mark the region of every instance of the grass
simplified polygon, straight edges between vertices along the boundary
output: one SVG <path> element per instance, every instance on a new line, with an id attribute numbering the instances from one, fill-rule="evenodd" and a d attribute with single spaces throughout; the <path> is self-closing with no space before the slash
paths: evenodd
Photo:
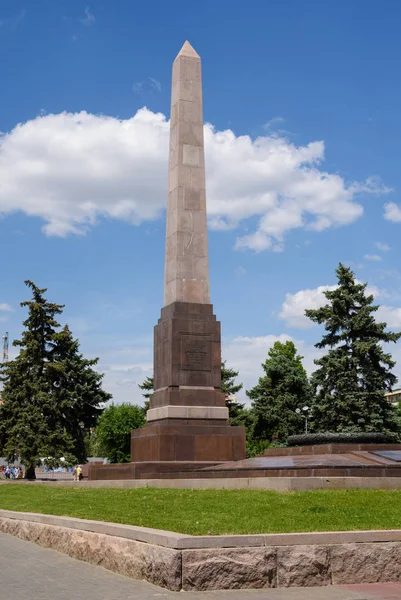
<path id="1" fill-rule="evenodd" d="M 351 530 L 386 529 L 401 529 L 401 490 L 324 490 L 282 493 L 272 491 L 232 490 L 181 490 L 148 488 L 136 489 L 102 489 L 55 487 L 30 484 L 0 484 L 0 508 L 4 509 L 52 514 L 150 527 L 195 535 L 202 535 Z"/>

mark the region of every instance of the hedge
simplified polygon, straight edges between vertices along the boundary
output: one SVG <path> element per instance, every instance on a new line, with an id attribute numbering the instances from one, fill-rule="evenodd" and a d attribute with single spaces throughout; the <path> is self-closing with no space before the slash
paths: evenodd
<path id="1" fill-rule="evenodd" d="M 373 444 L 396 443 L 400 440 L 397 434 L 373 432 L 345 433 L 318 433 L 295 435 L 289 436 L 287 439 L 287 446 L 300 446 L 326 444 L 347 444 L 351 443 L 362 444 Z"/>

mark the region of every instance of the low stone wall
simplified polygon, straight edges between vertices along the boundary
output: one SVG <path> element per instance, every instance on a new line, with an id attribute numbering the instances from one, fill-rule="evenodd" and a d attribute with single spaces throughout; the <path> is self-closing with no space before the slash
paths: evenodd
<path id="1" fill-rule="evenodd" d="M 24 480 L 0 480 L 0 485 L 41 485 L 55 487 L 119 488 L 132 489 L 148 487 L 155 488 L 182 489 L 224 489 L 237 490 L 241 489 L 264 490 L 271 490 L 283 492 L 328 489 L 401 489 L 401 477 L 271 477 L 252 477 L 236 478 L 226 477 L 228 478 L 204 479 L 199 478 L 193 479 L 129 479 L 97 480 L 93 481 L 85 480 L 79 482 L 69 481 L 44 481 L 38 480 L 31 482 Z"/>
<path id="2" fill-rule="evenodd" d="M 22 520 L 0 518 L 0 531 L 10 534 L 25 540 L 34 542 L 44 547 L 53 549 L 66 554 L 73 558 L 101 566 L 116 573 L 140 580 L 145 580 L 156 585 L 176 591 L 181 589 L 181 551 L 150 544 L 126 539 L 119 537 Z"/>
<path id="3" fill-rule="evenodd" d="M 274 588 L 386 582 L 397 582 L 401 580 L 401 530 L 383 531 L 253 535 L 245 536 L 192 536 L 137 527 L 69 518 L 0 510 L 0 531 L 64 553 L 74 558 L 102 566 L 117 573 L 176 591 L 182 590 L 189 591 Z"/>

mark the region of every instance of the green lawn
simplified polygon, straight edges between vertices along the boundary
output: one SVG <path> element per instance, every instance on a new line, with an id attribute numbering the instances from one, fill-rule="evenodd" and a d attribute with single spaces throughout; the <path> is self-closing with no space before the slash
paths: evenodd
<path id="1" fill-rule="evenodd" d="M 283 493 L 270 491 L 180 490 L 148 488 L 136 489 L 97 489 L 42 486 L 33 484 L 0 484 L 0 508 L 12 510 L 53 514 L 151 527 L 196 535 L 207 534 L 230 534 L 377 529 L 401 528 L 401 491 L 375 490 L 325 490 Z"/>

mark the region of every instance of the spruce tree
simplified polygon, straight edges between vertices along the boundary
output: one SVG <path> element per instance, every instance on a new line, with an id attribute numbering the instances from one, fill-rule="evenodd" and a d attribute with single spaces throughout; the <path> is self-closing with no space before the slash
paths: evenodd
<path id="1" fill-rule="evenodd" d="M 391 371 L 395 365 L 390 354 L 383 349 L 382 343 L 396 342 L 400 338 L 401 333 L 386 332 L 386 323 L 377 323 L 373 315 L 379 307 L 373 304 L 374 296 L 366 293 L 367 284 L 356 283 L 353 271 L 340 263 L 336 270 L 338 288 L 324 293 L 329 303 L 319 309 L 309 310 L 305 313 L 313 322 L 324 325 L 325 333 L 321 341 L 315 345 L 318 349 L 328 348 L 327 354 L 314 361 L 319 368 L 312 375 L 312 383 L 316 396 L 313 408 L 315 430 L 323 432 L 399 432 L 399 425 L 395 410 L 384 396 L 396 383 L 397 379 Z"/>
<path id="2" fill-rule="evenodd" d="M 226 361 L 222 361 L 221 366 L 221 390 L 226 396 L 226 405 L 229 410 L 229 418 L 232 425 L 237 425 L 242 424 L 245 419 L 245 415 L 243 414 L 244 408 L 244 404 L 238 403 L 238 401 L 233 401 L 230 397 L 238 393 L 243 387 L 243 383 L 235 383 L 235 379 L 239 376 L 239 371 L 235 371 L 235 370 L 226 366 Z"/>
<path id="3" fill-rule="evenodd" d="M 152 377 L 146 377 L 143 383 L 138 385 L 138 387 L 142 390 L 142 394 L 145 399 L 144 404 L 143 411 L 144 409 L 145 415 L 150 405 L 150 399 L 153 394 L 154 388 L 154 378 Z"/>
<path id="4" fill-rule="evenodd" d="M 55 348 L 55 330 L 59 325 L 56 320 L 56 315 L 61 314 L 63 306 L 48 302 L 44 297 L 45 289 L 41 289 L 29 280 L 24 283 L 31 289 L 33 297 L 30 301 L 22 302 L 20 306 L 28 308 L 28 316 L 23 324 L 25 328 L 20 340 L 14 340 L 13 345 L 20 348 L 19 355 L 13 360 L 1 365 L 1 378 L 3 382 L 3 404 L 0 410 L 0 443 L 2 455 L 12 462 L 19 457 L 25 466 L 26 478 L 35 478 L 35 467 L 39 465 L 42 458 L 52 457 L 57 460 L 72 451 L 73 441 L 65 426 L 64 412 L 67 408 L 66 403 L 58 403 L 55 384 L 58 378 L 58 365 L 54 362 Z"/>
<path id="5" fill-rule="evenodd" d="M 0 409 L 0 451 L 10 461 L 20 458 L 25 467 L 27 478 L 35 478 L 35 469 L 44 457 L 56 466 L 64 456 L 69 462 L 78 461 L 83 462 L 86 458 L 84 447 L 84 433 L 94 424 L 100 412 L 99 404 L 109 399 L 110 395 L 101 390 L 101 375 L 92 369 L 98 360 L 87 360 L 79 352 L 79 345 L 66 326 L 60 331 L 56 316 L 62 313 L 63 306 L 48 302 L 44 296 L 46 289 L 40 289 L 32 281 L 26 281 L 27 286 L 31 289 L 33 297 L 30 301 L 22 302 L 20 306 L 28 308 L 28 316 L 23 324 L 25 328 L 20 340 L 13 341 L 13 345 L 20 348 L 18 357 L 0 366 L 1 378 L 4 384 L 3 395 L 4 402 Z"/>
<path id="6" fill-rule="evenodd" d="M 296 412 L 297 408 L 302 409 L 305 405 L 309 405 L 311 399 L 310 388 L 307 375 L 302 363 L 302 357 L 298 355 L 296 347 L 292 341 L 287 341 L 283 344 L 277 341 L 268 353 L 268 357 L 262 365 L 264 374 L 253 388 L 246 392 L 248 396 L 252 401 L 252 407 L 254 415 L 254 422 L 252 438 L 256 440 L 266 439 L 285 443 L 287 436 L 303 432 L 304 421 Z"/>
<path id="7" fill-rule="evenodd" d="M 103 411 L 104 404 L 111 399 L 111 395 L 102 389 L 102 383 L 103 375 L 94 369 L 99 359 L 87 359 L 79 351 L 79 341 L 73 337 L 67 324 L 61 331 L 55 334 L 56 350 L 55 358 L 58 366 L 56 388 L 57 401 L 66 407 L 64 413 L 66 421 L 66 428 L 73 440 L 73 453 L 79 462 L 86 462 L 87 456 L 87 436 L 91 429 L 95 427 L 98 419 Z"/>

